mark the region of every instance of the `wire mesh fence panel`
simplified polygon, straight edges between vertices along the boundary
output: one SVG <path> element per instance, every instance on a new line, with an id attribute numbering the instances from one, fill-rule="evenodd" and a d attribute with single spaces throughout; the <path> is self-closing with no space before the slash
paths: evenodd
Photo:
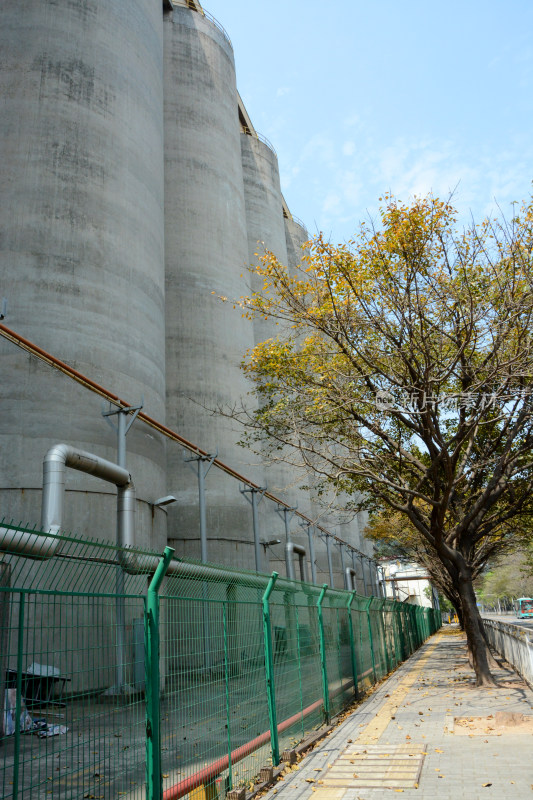
<path id="1" fill-rule="evenodd" d="M 391 618 L 391 612 L 384 601 L 380 601 L 382 606 L 380 610 L 384 642 L 384 648 L 386 656 L 387 668 L 387 672 L 391 672 L 397 665 L 395 653 L 394 640 L 392 635 Z"/>
<path id="2" fill-rule="evenodd" d="M 0 567 L 0 665 L 2 796 L 5 800 L 101 798 L 160 798 L 168 799 L 215 800 L 232 788 L 254 786 L 262 770 L 349 704 L 356 694 L 408 657 L 441 623 L 434 611 L 280 578 L 186 560 L 162 559 L 160 554 L 67 536 L 51 536 L 15 526 L 4 526 Z M 25 557 L 23 544 L 30 542 L 33 558 Z"/>
<path id="3" fill-rule="evenodd" d="M 367 602 L 366 598 L 356 597 L 351 607 L 351 613 L 357 659 L 358 683 L 358 688 L 360 692 L 373 681 L 373 663 L 366 608 Z"/>
<path id="4" fill-rule="evenodd" d="M 329 605 L 324 610 L 324 620 L 326 651 L 326 663 L 329 694 L 329 710 L 330 716 L 336 715 L 355 695 L 352 671 L 345 593 L 340 594 L 327 593 L 325 600 Z"/>
<path id="5" fill-rule="evenodd" d="M 6 537 L 15 544 L 13 533 L 31 540 L 38 552 L 41 547 L 54 555 L 47 559 L 25 558 L 2 543 L 4 551 L 0 637 L 3 646 L 0 661 L 2 710 L 2 798 L 50 798 L 112 797 L 144 785 L 145 716 L 144 699 L 144 595 L 147 579 L 140 566 L 136 576 L 125 575 L 117 557 L 117 549 L 104 543 L 89 542 L 69 537 L 51 537 L 24 529 L 14 530 L 8 526 Z"/>
<path id="6" fill-rule="evenodd" d="M 309 596 L 307 605 L 299 605 L 299 648 L 301 664 L 301 685 L 300 689 L 302 714 L 301 726 L 302 738 L 307 736 L 321 725 L 324 720 L 322 695 L 318 622 L 316 606 L 313 602 L 313 598 Z"/>
<path id="7" fill-rule="evenodd" d="M 308 670 L 307 658 L 303 653 L 306 649 L 306 634 L 303 610 L 297 603 L 293 592 L 287 591 L 282 593 L 276 592 L 271 606 L 271 621 L 272 639 L 274 646 L 274 680 L 276 688 L 276 712 L 277 722 L 281 729 L 279 735 L 279 746 L 280 752 L 290 748 L 294 741 L 299 741 L 303 736 L 304 731 L 303 698 L 302 693 L 303 673 L 307 674 Z M 321 698 L 319 693 L 313 700 Z"/>
<path id="8" fill-rule="evenodd" d="M 387 648 L 386 633 L 384 625 L 382 601 L 373 597 L 370 609 L 371 623 L 373 627 L 373 633 L 374 647 L 376 655 L 376 666 L 378 678 L 383 678 L 389 671 L 389 653 Z"/>
<path id="9" fill-rule="evenodd" d="M 116 616 L 116 597 L 9 590 L 8 595 L 9 610 L 5 675 L 2 753 L 4 762 L 2 796 L 6 798 L 71 798 L 87 796 L 111 796 L 144 784 L 145 712 L 141 685 L 134 683 L 138 676 L 136 657 L 142 656 L 132 639 L 136 619 L 143 620 L 143 598 L 123 597 L 126 622 L 124 648 L 117 631 Z"/>
<path id="10" fill-rule="evenodd" d="M 265 696 L 265 675 L 261 609 L 259 603 L 203 600 L 199 607 L 197 599 L 180 599 L 166 596 L 161 598 L 161 609 L 164 620 L 163 646 L 166 675 L 161 720 L 162 763 L 165 789 L 173 789 L 180 797 L 205 784 L 215 784 L 227 788 L 243 785 L 253 780 L 270 755 L 268 707 Z M 205 655 L 208 650 L 211 658 L 206 662 Z"/>
<path id="11" fill-rule="evenodd" d="M 384 636 L 381 612 L 381 602 L 373 597 L 369 611 L 369 616 L 374 652 L 374 656 L 376 679 L 381 680 L 388 672 L 387 655 L 385 648 Z"/>

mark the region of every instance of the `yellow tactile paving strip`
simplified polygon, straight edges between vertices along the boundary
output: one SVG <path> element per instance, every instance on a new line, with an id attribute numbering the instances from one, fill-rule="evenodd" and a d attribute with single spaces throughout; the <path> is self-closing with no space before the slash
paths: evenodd
<path id="1" fill-rule="evenodd" d="M 347 788 L 383 788 L 404 789 L 417 787 L 425 753 L 423 745 L 412 743 L 397 745 L 377 744 L 388 725 L 425 666 L 433 651 L 439 644 L 442 634 L 437 634 L 423 655 L 396 688 L 373 719 L 360 733 L 355 742 L 348 743 L 347 747 L 322 776 L 313 795 L 313 800 L 341 800 Z"/>
<path id="2" fill-rule="evenodd" d="M 425 653 L 391 694 L 387 701 L 371 721 L 361 732 L 357 739 L 357 744 L 371 744 L 378 741 L 403 701 L 422 671 L 426 663 L 429 659 L 433 651 L 438 645 L 443 635 L 437 634 L 433 639 L 432 643 L 428 647 Z"/>

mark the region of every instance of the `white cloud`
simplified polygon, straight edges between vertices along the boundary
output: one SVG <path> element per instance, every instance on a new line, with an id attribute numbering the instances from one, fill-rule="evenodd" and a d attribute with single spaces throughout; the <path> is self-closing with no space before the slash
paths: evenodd
<path id="1" fill-rule="evenodd" d="M 324 199 L 322 210 L 325 215 L 329 215 L 332 214 L 336 215 L 342 213 L 342 208 L 341 199 L 339 195 L 335 193 L 331 192 L 326 195 L 325 201 Z"/>
<path id="2" fill-rule="evenodd" d="M 282 188 L 297 186 L 300 197 L 299 205 L 292 210 L 315 228 L 329 232 L 334 240 L 341 241 L 353 236 L 364 218 L 377 218 L 380 195 L 389 190 L 406 203 L 415 195 L 423 196 L 430 193 L 446 199 L 453 191 L 452 201 L 458 211 L 460 224 L 469 224 L 472 215 L 477 222 L 489 214 L 499 214 L 498 205 L 507 217 L 511 216 L 511 201 L 520 201 L 531 192 L 533 145 L 524 134 L 507 140 L 499 151 L 491 141 L 471 144 L 451 137 L 425 137 L 411 140 L 405 137 L 398 137 L 391 141 L 373 131 L 357 131 L 357 137 L 335 138 L 335 131 L 326 130 L 318 131 L 291 153 L 283 153 Z"/>
<path id="3" fill-rule="evenodd" d="M 361 123 L 361 117 L 357 114 L 354 113 L 345 118 L 343 122 L 344 127 L 349 128 L 359 127 Z"/>

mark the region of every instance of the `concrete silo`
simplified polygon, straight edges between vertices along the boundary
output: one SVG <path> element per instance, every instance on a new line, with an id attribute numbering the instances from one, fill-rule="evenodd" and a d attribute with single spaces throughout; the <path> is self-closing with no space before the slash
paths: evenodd
<path id="1" fill-rule="evenodd" d="M 9 299 L 7 323 L 18 332 L 134 404 L 144 395 L 145 411 L 164 420 L 164 298 L 162 4 L 142 0 L 80 0 L 59 3 L 55 0 L 4 0 L 0 5 L 0 97 L 0 260 L 2 293 Z M 101 401 L 54 371 L 36 363 L 9 344 L 3 343 L 0 431 L 2 450 L 0 477 L 2 510 L 18 520 L 39 524 L 43 456 L 52 444 L 64 441 L 116 461 L 116 440 L 101 415 Z M 68 473 L 65 527 L 86 534 L 115 538 L 115 488 L 80 473 Z M 134 425 L 128 437 L 128 462 L 141 500 L 152 501 L 164 492 L 165 443 L 146 436 L 140 425 Z M 151 529 L 152 512 L 146 501 L 138 507 Z M 165 539 L 164 525 L 151 543 L 160 548 Z"/>
<path id="2" fill-rule="evenodd" d="M 283 214 L 283 200 L 281 192 L 277 157 L 271 146 L 254 135 L 241 133 L 241 144 L 246 212 L 246 222 L 248 241 L 248 259 L 250 264 L 258 264 L 258 258 L 267 250 L 272 251 L 283 265 L 287 263 L 287 247 Z M 256 343 L 275 336 L 277 332 L 275 323 L 263 320 L 254 320 L 254 339 Z M 256 290 L 263 281 L 252 275 L 252 288 Z"/>
<path id="3" fill-rule="evenodd" d="M 247 293 L 247 273 L 248 253 L 235 69 L 232 46 L 222 30 L 200 13 L 177 6 L 164 20 L 165 82 L 165 172 L 167 424 L 194 443 L 260 482 L 260 472 L 249 467 L 250 454 L 236 444 L 242 432 L 236 424 L 210 414 L 208 409 L 235 403 L 249 389 L 239 366 L 246 349 L 253 345 L 253 327 L 229 304 L 222 304 L 217 296 L 235 298 Z M 207 533 L 207 560 L 253 567 L 254 557 L 250 507 L 239 493 L 238 483 L 212 468 L 206 479 Z M 181 554 L 200 557 L 198 489 L 194 475 L 183 463 L 183 452 L 177 447 L 168 447 L 168 489 L 179 501 L 169 512 L 169 538 Z"/>
<path id="4" fill-rule="evenodd" d="M 295 269 L 299 264 L 303 255 L 302 246 L 308 241 L 310 237 L 306 229 L 301 222 L 293 218 L 284 218 L 288 265 Z"/>
<path id="5" fill-rule="evenodd" d="M 269 143 L 263 141 L 253 132 L 241 134 L 241 141 L 248 243 L 248 258 L 250 264 L 257 264 L 260 256 L 267 250 L 272 251 L 283 265 L 288 263 L 288 256 L 283 209 L 284 203 L 281 191 L 277 156 Z M 308 494 L 298 486 L 304 482 L 304 475 L 282 461 L 271 463 L 267 457 L 264 467 L 265 479 L 269 489 L 291 506 L 307 514 L 310 504 Z M 278 536 L 285 542 L 285 523 L 283 510 L 278 516 L 274 506 L 270 504 L 263 508 L 262 525 L 267 537 Z M 274 320 L 256 319 L 253 324 L 255 344 L 277 337 L 283 330 Z M 290 525 L 291 538 L 301 544 L 302 531 L 295 517 Z M 259 277 L 252 274 L 252 289 L 259 289 L 263 282 Z M 275 561 L 274 551 L 270 551 L 270 566 L 280 567 Z"/>
<path id="6" fill-rule="evenodd" d="M 354 515 L 342 509 L 349 505 L 350 497 L 344 494 L 337 497 L 332 489 L 324 493 L 320 499 L 313 498 L 311 516 L 316 519 L 327 529 L 333 531 L 348 544 L 367 555 L 371 556 L 373 552 L 373 544 L 365 540 L 362 533 L 368 517 L 365 511 Z M 365 559 L 365 579 L 364 581 L 360 555 L 355 554 L 352 562 L 352 554 L 349 548 L 343 548 L 330 537 L 328 556 L 327 538 L 323 535 L 315 538 L 315 550 L 318 566 L 317 571 L 320 582 L 324 580 L 329 583 L 329 561 L 331 564 L 337 585 L 342 587 L 344 579 L 343 568 L 351 567 L 357 570 L 357 587 L 361 594 L 370 591 L 370 581 L 368 575 L 368 564 Z M 302 248 L 305 242 L 311 238 L 301 221 L 288 217 L 285 222 L 287 249 L 289 265 L 296 269 L 303 255 Z M 310 484 L 314 482 L 311 477 Z"/>

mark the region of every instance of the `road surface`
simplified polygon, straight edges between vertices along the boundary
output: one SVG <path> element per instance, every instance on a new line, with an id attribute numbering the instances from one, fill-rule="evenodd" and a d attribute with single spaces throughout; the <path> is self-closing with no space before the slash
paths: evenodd
<path id="1" fill-rule="evenodd" d="M 533 619 L 520 619 L 514 614 L 495 614 L 486 612 L 481 614 L 482 617 L 516 625 L 530 631 L 533 631 Z"/>

